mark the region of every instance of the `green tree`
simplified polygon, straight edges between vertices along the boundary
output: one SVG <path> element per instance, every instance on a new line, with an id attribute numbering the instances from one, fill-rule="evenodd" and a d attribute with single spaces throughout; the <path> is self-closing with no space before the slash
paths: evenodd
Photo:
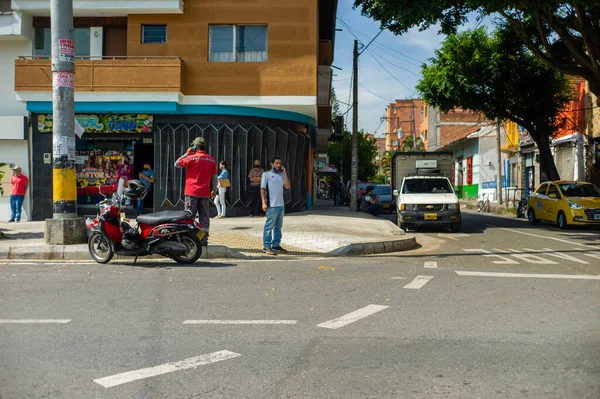
<path id="1" fill-rule="evenodd" d="M 441 31 L 446 34 L 455 34 L 459 26 L 466 22 L 468 13 L 476 12 L 480 18 L 497 13 L 508 23 L 520 41 L 536 56 L 554 68 L 568 75 L 580 76 L 589 82 L 590 89 L 597 97 L 597 103 L 600 107 L 600 0 L 578 0 L 566 2 L 553 0 L 441 0 L 418 1 L 398 0 L 354 0 L 354 6 L 362 8 L 362 13 L 380 22 L 382 27 L 396 34 L 402 34 L 412 27 L 417 27 L 423 30 L 437 23 L 441 25 Z"/>
<path id="2" fill-rule="evenodd" d="M 3 188 L 1 184 L 4 177 L 5 173 L 1 168 L 5 167 L 7 165 L 4 163 L 0 163 L 0 196 L 3 196 L 4 194 L 4 192 Z"/>
<path id="3" fill-rule="evenodd" d="M 332 122 L 335 121 L 336 116 L 341 115 L 339 101 L 336 94 L 335 88 L 332 85 L 331 89 L 330 100 L 330 105 L 332 108 Z"/>
<path id="4" fill-rule="evenodd" d="M 406 136 L 402 141 L 400 145 L 400 151 L 408 152 L 412 152 L 414 151 L 419 152 L 423 152 L 425 151 L 425 147 L 423 142 L 421 138 L 417 136 L 416 140 L 411 136 Z"/>
<path id="5" fill-rule="evenodd" d="M 469 110 L 482 113 L 489 119 L 510 120 L 527 129 L 540 150 L 540 167 L 548 179 L 558 179 L 559 177 L 550 149 L 550 138 L 561 122 L 557 117 L 560 110 L 564 109 L 571 97 L 569 80 L 561 73 L 550 67 L 534 56 L 519 41 L 513 40 L 516 33 L 506 27 L 497 29 L 491 37 L 487 33 L 485 27 L 450 36 L 443 42 L 442 48 L 436 51 L 430 65 L 423 67 L 422 78 L 416 87 L 426 102 L 446 112 L 458 107 Z"/>
<path id="6" fill-rule="evenodd" d="M 373 179 L 377 171 L 377 167 L 374 163 L 375 157 L 377 153 L 377 147 L 374 139 L 370 139 L 362 130 L 358 135 L 358 180 L 367 181 Z M 345 131 L 343 140 L 338 142 L 330 142 L 328 149 L 329 163 L 336 165 L 340 169 L 345 180 L 349 180 L 351 175 L 351 132 Z"/>

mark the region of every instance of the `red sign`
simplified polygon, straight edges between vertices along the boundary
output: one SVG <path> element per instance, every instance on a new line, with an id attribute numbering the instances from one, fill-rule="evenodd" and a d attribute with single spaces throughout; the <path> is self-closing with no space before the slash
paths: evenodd
<path id="1" fill-rule="evenodd" d="M 74 41 L 67 39 L 59 39 L 59 61 L 70 62 L 74 62 L 75 49 L 74 48 Z"/>

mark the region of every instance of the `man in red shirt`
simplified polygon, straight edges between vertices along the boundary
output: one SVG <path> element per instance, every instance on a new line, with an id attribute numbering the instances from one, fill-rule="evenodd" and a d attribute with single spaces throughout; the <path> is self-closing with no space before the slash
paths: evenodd
<path id="1" fill-rule="evenodd" d="M 198 213 L 200 226 L 206 234 L 201 243 L 206 246 L 210 224 L 209 211 L 209 205 L 211 193 L 217 186 L 217 168 L 215 159 L 205 151 L 205 140 L 201 137 L 197 137 L 185 154 L 178 159 L 175 163 L 175 167 L 186 169 L 186 180 L 184 193 L 185 197 L 185 209 L 191 212 L 194 217 Z"/>
<path id="2" fill-rule="evenodd" d="M 28 178 L 20 172 L 22 171 L 20 166 L 16 165 L 12 168 L 13 170 L 13 175 L 11 179 L 12 189 L 10 197 L 11 216 L 9 222 L 20 222 L 21 215 L 21 211 L 24 199 L 28 184 Z"/>

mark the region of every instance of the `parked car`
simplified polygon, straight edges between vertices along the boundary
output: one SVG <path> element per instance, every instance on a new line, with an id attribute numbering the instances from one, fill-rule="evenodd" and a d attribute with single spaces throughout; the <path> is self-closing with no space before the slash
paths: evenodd
<path id="1" fill-rule="evenodd" d="M 395 212 L 395 208 L 393 200 L 391 186 L 387 185 L 377 184 L 379 185 L 373 185 L 373 195 L 379 195 L 379 204 L 382 212 L 391 212 L 391 213 Z"/>
<path id="2" fill-rule="evenodd" d="M 600 189 L 591 183 L 572 181 L 564 181 L 551 181 L 540 184 L 532 195 L 528 198 L 527 211 L 528 220 L 530 224 L 535 224 L 539 221 L 546 221 L 555 222 L 561 229 L 565 229 L 572 225 L 600 225 Z"/>

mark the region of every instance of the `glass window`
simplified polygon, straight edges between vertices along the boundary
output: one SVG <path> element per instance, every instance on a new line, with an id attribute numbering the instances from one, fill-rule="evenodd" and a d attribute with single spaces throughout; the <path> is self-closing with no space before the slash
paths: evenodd
<path id="1" fill-rule="evenodd" d="M 560 196 L 558 188 L 553 184 L 549 184 L 547 195 L 549 196 L 552 194 L 554 194 L 556 198 L 560 198 L 562 196 Z"/>
<path id="2" fill-rule="evenodd" d="M 560 189 L 564 196 L 569 197 L 600 197 L 600 191 L 597 187 L 592 184 L 565 183 L 564 183 L 560 185 Z"/>
<path id="3" fill-rule="evenodd" d="M 167 42 L 167 25 L 142 25 L 142 44 L 161 44 Z"/>
<path id="4" fill-rule="evenodd" d="M 543 195 L 545 196 L 548 185 L 547 183 L 539 186 L 536 191 L 536 194 Z"/>
<path id="5" fill-rule="evenodd" d="M 51 33 L 50 28 L 35 28 L 34 45 L 34 56 L 39 57 L 51 57 Z M 75 28 L 73 35 L 75 50 L 75 57 L 86 57 L 90 56 L 90 28 Z"/>
<path id="6" fill-rule="evenodd" d="M 373 193 L 375 195 L 391 195 L 391 187 L 386 185 L 376 185 L 378 186 L 374 186 Z"/>
<path id="7" fill-rule="evenodd" d="M 406 179 L 404 185 L 402 189 L 402 194 L 411 194 L 434 193 L 451 193 L 453 192 L 447 179 Z"/>
<path id="8" fill-rule="evenodd" d="M 266 62 L 268 53 L 267 48 L 267 34 L 268 30 L 266 25 L 211 25 L 209 28 L 209 62 Z"/>

